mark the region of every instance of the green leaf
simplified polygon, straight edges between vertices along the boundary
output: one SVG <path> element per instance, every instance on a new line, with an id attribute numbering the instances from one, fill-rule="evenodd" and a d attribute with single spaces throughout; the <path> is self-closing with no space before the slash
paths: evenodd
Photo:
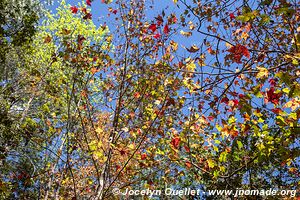
<path id="1" fill-rule="evenodd" d="M 215 140 L 216 145 L 217 144 L 218 144 L 222 143 L 218 140 Z"/>
<path id="2" fill-rule="evenodd" d="M 241 150 L 243 147 L 243 145 L 241 141 L 237 141 L 238 148 Z"/>
<path id="3" fill-rule="evenodd" d="M 220 154 L 219 161 L 222 162 L 226 162 L 227 153 L 228 152 L 224 151 Z"/>

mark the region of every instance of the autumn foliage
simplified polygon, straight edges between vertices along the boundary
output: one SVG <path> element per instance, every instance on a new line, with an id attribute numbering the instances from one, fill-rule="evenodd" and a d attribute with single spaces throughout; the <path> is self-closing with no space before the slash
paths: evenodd
<path id="1" fill-rule="evenodd" d="M 1 45 L 7 49 L 2 56 L 0 88 L 1 92 L 0 147 L 0 197 L 6 199 L 128 199 L 132 197 L 113 194 L 116 188 L 122 191 L 129 189 L 199 188 L 204 191 L 215 189 L 268 189 L 272 188 L 294 190 L 298 189 L 300 180 L 299 164 L 300 76 L 300 3 L 296 1 L 274 0 L 250 1 L 164 1 L 162 6 L 159 2 L 131 0 L 103 1 L 88 0 L 71 6 L 62 1 L 55 13 L 45 12 L 31 39 L 19 45 L 10 45 L 10 36 L 0 35 Z M 207 196 L 203 194 L 202 199 L 225 199 L 229 196 Z M 158 195 L 157 199 L 172 198 Z M 195 197 L 186 196 L 180 198 L 191 199 Z M 1 24 L 1 30 L 9 27 Z M 101 7 L 101 11 L 96 10 L 97 5 Z M 152 197 L 143 196 L 146 200 Z"/>

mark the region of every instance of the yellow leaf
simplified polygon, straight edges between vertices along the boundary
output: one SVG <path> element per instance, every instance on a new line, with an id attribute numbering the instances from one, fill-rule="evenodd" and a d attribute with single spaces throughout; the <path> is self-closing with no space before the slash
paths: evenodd
<path id="1" fill-rule="evenodd" d="M 299 106 L 300 108 L 300 100 L 299 102 L 298 98 L 294 98 L 296 99 L 293 99 L 286 103 L 283 107 L 284 108 L 291 108 L 292 111 L 296 110 Z"/>
<path id="2" fill-rule="evenodd" d="M 136 148 L 135 147 L 134 144 L 130 144 L 129 146 L 128 144 L 128 148 L 132 150 Z"/>
<path id="3" fill-rule="evenodd" d="M 268 70 L 266 68 L 257 66 L 257 68 L 259 71 L 256 76 L 256 78 L 261 78 L 269 76 L 268 75 Z"/>
<path id="4" fill-rule="evenodd" d="M 194 30 L 196 26 L 194 25 L 192 21 L 189 21 L 188 24 L 190 25 L 189 28 L 190 30 Z"/>
<path id="5" fill-rule="evenodd" d="M 219 166 L 219 168 L 221 172 L 225 172 L 226 170 L 227 169 L 223 166 Z"/>
<path id="6" fill-rule="evenodd" d="M 214 168 L 215 164 L 213 160 L 210 158 L 208 159 L 207 160 L 207 161 L 209 168 Z"/>
<path id="7" fill-rule="evenodd" d="M 289 94 L 290 90 L 289 88 L 285 88 L 281 90 L 287 94 Z"/>
<path id="8" fill-rule="evenodd" d="M 195 62 L 190 62 L 192 63 L 188 63 L 186 67 L 188 71 L 190 71 L 194 72 L 196 67 L 197 66 L 193 63 Z"/>
<path id="9" fill-rule="evenodd" d="M 226 42 L 225 44 L 227 48 L 230 48 L 234 46 L 232 45 L 231 44 Z"/>
<path id="10" fill-rule="evenodd" d="M 186 32 L 182 30 L 181 29 L 180 34 L 186 37 L 190 37 L 192 34 L 192 32 Z"/>
<path id="11" fill-rule="evenodd" d="M 247 40 L 249 36 L 246 32 L 243 32 L 241 36 L 242 39 Z"/>

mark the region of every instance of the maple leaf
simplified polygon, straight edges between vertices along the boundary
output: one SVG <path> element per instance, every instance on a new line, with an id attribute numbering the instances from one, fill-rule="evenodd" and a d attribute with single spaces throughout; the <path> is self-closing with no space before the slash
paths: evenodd
<path id="1" fill-rule="evenodd" d="M 164 27 L 163 31 L 165 35 L 166 34 L 167 35 L 170 31 L 169 26 L 168 28 L 168 24 L 167 23 Z"/>
<path id="2" fill-rule="evenodd" d="M 207 50 L 209 54 L 213 54 L 211 55 L 215 54 L 215 52 L 210 46 Z"/>
<path id="3" fill-rule="evenodd" d="M 211 116 L 206 117 L 211 121 L 215 120 L 214 119 L 214 118 L 215 117 Z"/>
<path id="4" fill-rule="evenodd" d="M 269 82 L 271 86 L 276 86 L 277 85 L 277 81 L 279 80 L 271 78 L 268 82 Z"/>
<path id="5" fill-rule="evenodd" d="M 139 92 L 135 92 L 137 93 L 134 93 L 134 97 L 137 99 L 141 96 Z"/>
<path id="6" fill-rule="evenodd" d="M 61 33 L 61 34 L 65 35 L 69 35 L 71 32 L 72 31 L 64 28 Z"/>
<path id="7" fill-rule="evenodd" d="M 91 73 L 94 74 L 100 71 L 100 70 L 94 67 L 91 68 Z"/>
<path id="8" fill-rule="evenodd" d="M 173 24 L 177 23 L 177 19 L 175 15 L 173 13 L 168 19 L 168 24 Z"/>
<path id="9" fill-rule="evenodd" d="M 221 103 L 223 103 L 228 104 L 229 100 L 227 97 L 223 97 L 220 102 Z"/>
<path id="10" fill-rule="evenodd" d="M 266 92 L 265 103 L 270 102 L 274 103 L 276 106 L 279 102 L 279 98 L 281 97 L 281 94 L 277 93 L 275 93 L 275 91 L 274 87 L 272 87 Z"/>
<path id="11" fill-rule="evenodd" d="M 190 152 L 190 148 L 188 146 L 184 146 L 184 149 L 187 150 L 185 151 L 189 153 Z"/>
<path id="12" fill-rule="evenodd" d="M 159 39 L 161 36 L 162 35 L 158 33 L 153 36 L 155 39 Z"/>
<path id="13" fill-rule="evenodd" d="M 190 37 L 192 34 L 192 32 L 186 32 L 182 30 L 181 29 L 180 34 L 186 37 Z"/>
<path id="14" fill-rule="evenodd" d="M 260 79 L 268 76 L 269 72 L 268 73 L 268 69 L 265 69 L 267 68 L 257 66 L 258 72 L 256 76 L 256 78 L 259 78 Z"/>
<path id="15" fill-rule="evenodd" d="M 248 33 L 244 32 L 242 32 L 241 38 L 245 40 L 247 40 L 249 37 Z"/>
<path id="16" fill-rule="evenodd" d="M 82 35 L 78 35 L 77 38 L 78 45 L 79 43 L 81 45 L 83 42 L 84 41 L 87 39 L 83 36 Z"/>
<path id="17" fill-rule="evenodd" d="M 157 20 L 157 25 L 159 26 L 163 23 L 163 19 L 162 16 L 158 15 L 158 16 L 154 18 Z"/>
<path id="18" fill-rule="evenodd" d="M 187 161 L 186 160 L 185 165 L 188 167 L 186 168 L 191 168 L 192 166 L 191 162 Z"/>
<path id="19" fill-rule="evenodd" d="M 52 39 L 49 35 L 44 38 L 44 43 L 50 43 Z"/>
<path id="20" fill-rule="evenodd" d="M 81 11 L 85 14 L 87 14 L 87 9 L 85 8 L 81 8 Z"/>
<path id="21" fill-rule="evenodd" d="M 147 155 L 145 154 L 141 154 L 141 160 L 145 160 L 147 157 Z"/>
<path id="22" fill-rule="evenodd" d="M 120 154 L 123 155 L 127 154 L 126 153 L 126 151 L 122 149 L 121 151 L 120 149 Z"/>
<path id="23" fill-rule="evenodd" d="M 88 19 L 92 19 L 92 14 L 90 13 L 88 13 L 82 18 L 86 20 Z"/>
<path id="24" fill-rule="evenodd" d="M 235 130 L 230 130 L 229 134 L 230 134 L 232 138 L 234 138 L 238 136 L 239 132 Z"/>
<path id="25" fill-rule="evenodd" d="M 234 106 L 236 106 L 240 103 L 239 102 L 237 99 L 234 99 L 233 101 L 232 99 Z"/>
<path id="26" fill-rule="evenodd" d="M 117 10 L 116 9 L 112 11 L 113 14 L 117 14 Z"/>
<path id="27" fill-rule="evenodd" d="M 75 6 L 71 6 L 70 9 L 74 15 L 75 14 L 78 12 L 78 8 Z"/>
<path id="28" fill-rule="evenodd" d="M 157 24 L 151 24 L 148 29 L 149 29 L 153 32 L 155 32 L 157 28 L 156 25 Z"/>
<path id="29" fill-rule="evenodd" d="M 89 6 L 91 6 L 91 0 L 86 0 L 86 4 Z"/>
<path id="30" fill-rule="evenodd" d="M 172 139 L 170 143 L 175 149 L 178 149 L 181 139 L 178 137 L 176 137 Z"/>
<path id="31" fill-rule="evenodd" d="M 272 112 L 278 115 L 279 114 L 283 111 L 279 108 L 275 108 L 270 110 L 272 111 Z"/>
<path id="32" fill-rule="evenodd" d="M 229 49 L 227 51 L 233 54 L 233 59 L 234 57 L 233 61 L 237 63 L 241 63 L 241 59 L 243 55 L 244 56 L 248 58 L 250 58 L 250 54 L 247 48 L 248 47 L 246 47 L 242 45 L 238 44 L 239 45 L 233 46 Z"/>
<path id="33" fill-rule="evenodd" d="M 173 24 L 177 23 L 177 19 L 175 15 L 174 15 L 172 19 L 172 23 L 175 23 Z"/>
<path id="34" fill-rule="evenodd" d="M 116 171 L 117 171 L 122 167 L 120 165 L 116 165 Z"/>
<path id="35" fill-rule="evenodd" d="M 245 98 L 245 95 L 244 94 L 240 94 L 238 95 L 240 99 L 241 99 Z"/>
<path id="36" fill-rule="evenodd" d="M 229 14 L 230 20 L 231 20 L 235 19 L 235 15 L 232 13 Z"/>
<path id="37" fill-rule="evenodd" d="M 199 49 L 196 45 L 192 45 L 189 49 L 187 47 L 186 50 L 191 53 L 195 53 L 195 52 L 199 51 Z"/>

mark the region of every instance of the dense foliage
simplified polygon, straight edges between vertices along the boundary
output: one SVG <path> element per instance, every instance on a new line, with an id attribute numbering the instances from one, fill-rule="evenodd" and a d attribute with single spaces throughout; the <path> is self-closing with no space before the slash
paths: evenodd
<path id="1" fill-rule="evenodd" d="M 72 5 L 62 2 L 55 12 L 42 11 L 33 6 L 37 1 L 4 1 L 0 2 L 0 43 L 1 47 L 0 92 L 0 193 L 1 199 L 117 199 L 130 197 L 114 195 L 114 189 L 138 189 L 193 188 L 205 191 L 213 189 L 280 189 L 297 190 L 300 183 L 299 159 L 300 107 L 300 2 L 280 0 L 242 1 L 187 1 L 183 0 L 165 1 L 162 8 L 159 2 L 133 0 L 129 1 L 87 1 Z M 100 17 L 101 24 L 97 25 L 93 10 L 96 3 L 107 9 Z M 221 199 L 227 196 L 181 197 L 188 199 Z M 157 198 L 174 199 L 169 196 L 143 197 L 146 199 Z"/>

